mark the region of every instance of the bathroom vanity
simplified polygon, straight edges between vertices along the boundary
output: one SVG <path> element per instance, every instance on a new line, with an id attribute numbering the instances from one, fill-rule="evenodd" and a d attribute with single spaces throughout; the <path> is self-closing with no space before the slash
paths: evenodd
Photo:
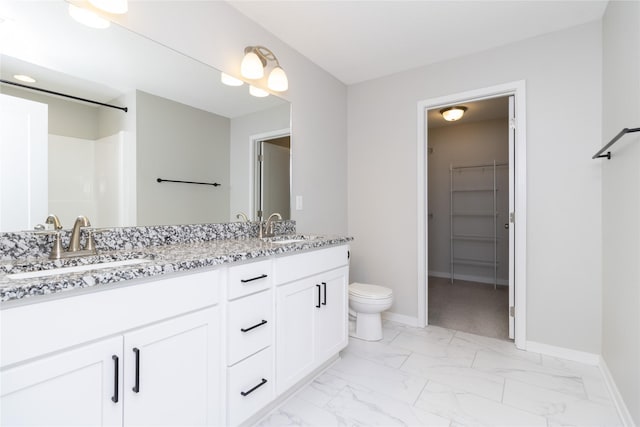
<path id="1" fill-rule="evenodd" d="M 2 424 L 91 425 L 238 425 L 251 423 L 338 357 L 348 340 L 348 306 L 349 238 L 313 236 L 282 236 L 272 239 L 242 238 L 149 247 L 128 257 L 134 260 L 125 265 L 29 278 L 8 278 L 16 268 L 0 273 L 3 302 L 0 306 L 2 337 L 0 368 Z"/>

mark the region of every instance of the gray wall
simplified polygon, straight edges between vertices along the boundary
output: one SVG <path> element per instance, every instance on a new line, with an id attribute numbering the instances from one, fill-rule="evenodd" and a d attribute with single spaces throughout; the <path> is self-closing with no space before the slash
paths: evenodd
<path id="1" fill-rule="evenodd" d="M 612 148 L 612 160 L 598 160 L 602 166 L 603 266 L 602 308 L 603 312 L 602 355 L 633 418 L 636 425 L 640 425 L 640 167 L 640 132 L 627 135 Z M 602 139 L 603 143 L 609 140 L 623 128 L 640 127 L 640 2 L 609 2 L 603 21 L 603 119 Z"/>
<path id="2" fill-rule="evenodd" d="M 282 96 L 292 103 L 292 172 L 293 194 L 304 196 L 304 210 L 292 212 L 298 231 L 304 232 L 345 234 L 347 230 L 347 199 L 346 86 L 296 51 L 224 2 L 170 1 L 166 2 L 132 2 L 122 24 L 126 27 L 228 73 L 238 75 L 245 47 L 258 43 L 269 47 L 277 56 L 289 79 L 290 89 Z M 188 26 L 189 31 L 166 31 L 177 26 Z"/>
<path id="3" fill-rule="evenodd" d="M 184 224 L 228 222 L 229 204 L 229 150 L 230 126 L 229 119 L 169 100 L 139 91 L 137 95 L 137 203 L 138 225 Z M 222 183 L 219 187 L 204 185 L 156 182 L 156 178 L 191 181 Z"/>
<path id="4" fill-rule="evenodd" d="M 378 79 L 349 87 L 348 109 L 349 123 L 348 136 L 349 234 L 353 235 L 351 280 L 388 286 L 394 290 L 395 302 L 390 311 L 408 316 L 417 317 L 417 105 L 419 101 L 526 79 L 527 125 L 527 340 L 594 353 L 601 352 L 601 221 L 600 166 L 590 158 L 601 145 L 601 23 L 595 22 L 464 57 Z"/>

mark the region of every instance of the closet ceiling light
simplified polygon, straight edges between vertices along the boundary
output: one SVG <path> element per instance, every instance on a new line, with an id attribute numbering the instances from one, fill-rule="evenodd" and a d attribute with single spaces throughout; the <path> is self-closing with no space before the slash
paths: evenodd
<path id="1" fill-rule="evenodd" d="M 446 121 L 456 121 L 460 119 L 464 114 L 467 110 L 467 107 L 461 106 L 453 106 L 455 107 L 450 107 L 440 110 L 440 113 Z"/>
<path id="2" fill-rule="evenodd" d="M 271 90 L 277 92 L 282 92 L 288 90 L 288 79 L 278 60 L 273 52 L 267 48 L 262 46 L 249 46 L 244 49 L 245 55 L 241 64 L 241 75 L 246 78 L 254 80 L 263 78 L 265 69 L 270 60 L 275 62 L 275 66 L 270 73 L 267 82 L 267 87 Z"/>

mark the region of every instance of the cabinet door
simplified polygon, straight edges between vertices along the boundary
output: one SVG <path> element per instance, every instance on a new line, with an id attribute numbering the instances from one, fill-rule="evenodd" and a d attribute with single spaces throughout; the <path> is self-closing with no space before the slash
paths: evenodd
<path id="1" fill-rule="evenodd" d="M 124 415 L 124 424 L 133 426 L 144 425 L 185 425 L 194 426 L 218 424 L 220 403 L 219 386 L 219 308 L 215 307 L 167 321 L 126 334 L 124 338 L 124 351 L 126 359 L 124 380 L 126 404 Z"/>
<path id="2" fill-rule="evenodd" d="M 277 321 L 276 344 L 276 382 L 278 394 L 285 391 L 308 373 L 313 367 L 315 360 L 315 329 L 316 311 L 320 309 L 316 307 L 319 303 L 317 282 L 310 278 L 285 285 L 277 289 Z"/>
<path id="3" fill-rule="evenodd" d="M 122 337 L 117 337 L 91 344 L 5 370 L 1 373 L 2 395 L 0 399 L 1 424 L 14 426 L 25 425 L 69 426 L 114 426 L 122 424 Z"/>
<path id="4" fill-rule="evenodd" d="M 348 268 L 342 268 L 322 274 L 317 280 L 321 286 L 322 297 L 321 308 L 317 311 L 318 319 L 316 326 L 317 345 L 316 349 L 317 361 L 318 365 L 323 363 L 330 357 L 336 354 L 346 346 L 348 342 L 348 293 L 347 289 L 348 281 Z"/>

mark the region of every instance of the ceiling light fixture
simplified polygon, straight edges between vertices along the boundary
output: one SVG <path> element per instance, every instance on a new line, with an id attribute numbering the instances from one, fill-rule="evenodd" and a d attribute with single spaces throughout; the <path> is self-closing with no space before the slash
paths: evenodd
<path id="1" fill-rule="evenodd" d="M 445 120 L 450 121 L 456 121 L 460 119 L 464 114 L 467 110 L 467 107 L 461 106 L 455 106 L 451 107 L 445 108 L 439 111 Z"/>
<path id="2" fill-rule="evenodd" d="M 27 75 L 19 74 L 12 76 L 17 80 L 28 83 L 35 83 L 36 81 L 37 80 L 32 77 Z"/>
<path id="3" fill-rule="evenodd" d="M 110 25 L 110 21 L 99 16 L 95 12 L 76 6 L 72 4 L 69 4 L 69 8 L 68 10 L 71 17 L 78 22 L 89 27 L 99 29 L 107 29 Z"/>
<path id="4" fill-rule="evenodd" d="M 288 80 L 285 72 L 280 66 L 279 62 L 274 53 L 266 47 L 260 46 L 249 46 L 244 49 L 245 55 L 241 64 L 241 75 L 248 79 L 256 80 L 264 77 L 264 70 L 269 61 L 274 61 L 276 65 L 272 70 L 269 75 L 267 83 L 267 87 L 271 90 L 277 92 L 283 92 L 288 90 Z"/>
<path id="5" fill-rule="evenodd" d="M 241 86 L 245 83 L 243 81 L 223 72 L 221 72 L 221 82 L 226 85 L 231 86 Z"/>
<path id="6" fill-rule="evenodd" d="M 89 0 L 90 4 L 99 9 L 108 13 L 115 14 L 123 14 L 127 13 L 128 9 L 128 0 Z"/>

